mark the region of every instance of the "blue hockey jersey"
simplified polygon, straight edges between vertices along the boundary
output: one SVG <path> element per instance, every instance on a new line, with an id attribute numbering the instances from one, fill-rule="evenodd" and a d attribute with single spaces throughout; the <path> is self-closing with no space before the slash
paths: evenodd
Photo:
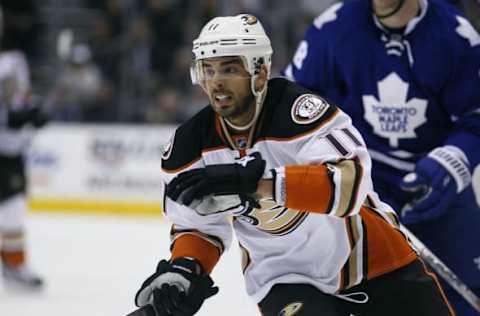
<path id="1" fill-rule="evenodd" d="M 421 13 L 406 26 L 403 34 L 391 33 L 380 24 L 372 14 L 370 1 L 355 0 L 345 3 L 337 3 L 317 18 L 308 30 L 291 63 L 285 71 L 285 75 L 336 103 L 353 118 L 354 123 L 366 140 L 379 173 L 376 177 L 391 184 L 398 183 L 399 177 L 413 170 L 415 162 L 436 147 L 448 144 L 454 145 L 462 149 L 468 157 L 472 170 L 480 161 L 480 37 L 468 21 L 446 3 L 434 1 L 421 1 Z"/>
<path id="2" fill-rule="evenodd" d="M 291 62 L 284 71 L 284 75 L 327 98 L 351 116 L 354 124 L 366 141 L 373 161 L 372 176 L 375 188 L 386 200 L 397 198 L 399 180 L 406 174 L 414 170 L 415 163 L 433 149 L 440 146 L 453 145 L 461 149 L 467 157 L 472 171 L 480 162 L 480 36 L 466 19 L 452 6 L 441 0 L 420 0 L 420 13 L 401 31 L 394 32 L 383 27 L 372 13 L 371 1 L 353 0 L 335 4 L 314 20 L 313 25 L 308 29 Z M 480 287 L 480 268 L 471 264 L 472 260 L 480 260 L 479 242 L 480 213 L 471 186 L 456 199 L 453 214 L 419 227 L 416 232 L 433 250 L 441 253 L 444 260 L 456 269 L 457 273 L 473 282 L 473 286 Z M 459 236 L 445 243 L 444 235 Z"/>

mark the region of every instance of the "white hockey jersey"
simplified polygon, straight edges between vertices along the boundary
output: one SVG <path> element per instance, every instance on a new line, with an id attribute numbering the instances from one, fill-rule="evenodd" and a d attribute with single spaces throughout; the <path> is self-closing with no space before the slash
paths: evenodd
<path id="1" fill-rule="evenodd" d="M 248 294 L 258 303 L 266 296 L 273 285 L 280 283 L 304 283 L 313 285 L 326 293 L 335 293 L 408 264 L 417 257 L 396 225 L 394 211 L 386 204 L 382 203 L 373 189 L 370 175 L 371 161 L 360 134 L 352 125 L 350 118 L 334 105 L 287 80 L 278 78 L 270 80 L 267 94 L 259 120 L 249 134 L 232 137 L 221 120 L 209 106 L 205 108 L 189 121 L 179 127 L 166 149 L 162 162 L 162 176 L 166 184 L 180 172 L 213 164 L 232 163 L 243 155 L 259 152 L 266 161 L 266 170 L 275 169 L 277 177 L 274 194 L 275 200 L 261 201 L 262 208 L 234 217 L 233 224 L 225 213 L 202 216 L 191 209 L 164 196 L 164 212 L 172 222 L 172 257 L 189 256 L 197 258 L 208 272 L 212 270 L 223 250 L 231 244 L 233 228 L 243 253 L 243 266 Z"/>

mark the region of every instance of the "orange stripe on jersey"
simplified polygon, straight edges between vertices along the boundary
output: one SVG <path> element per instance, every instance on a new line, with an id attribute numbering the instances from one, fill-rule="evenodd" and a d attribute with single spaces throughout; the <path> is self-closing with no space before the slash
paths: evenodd
<path id="1" fill-rule="evenodd" d="M 197 259 L 201 264 L 204 269 L 207 273 L 211 273 L 211 272 L 218 261 L 220 257 L 220 253 L 218 248 L 213 245 L 213 244 L 194 234 L 185 234 L 177 238 L 173 245 L 172 253 L 171 257 L 174 259 L 180 257 L 191 257 Z"/>
<path id="2" fill-rule="evenodd" d="M 433 279 L 436 286 L 440 293 L 440 294 L 448 308 L 451 315 L 453 316 L 457 315 L 456 314 L 446 296 L 443 289 L 440 284 L 436 275 L 428 270 L 428 269 L 424 261 L 420 258 L 420 261 L 422 264 L 424 272 Z"/>
<path id="3" fill-rule="evenodd" d="M 331 200 L 333 196 L 333 185 L 329 175 L 329 171 L 327 167 L 323 165 L 299 165 L 295 166 L 285 166 L 286 197 L 285 206 L 289 208 L 320 213 L 327 213 L 331 205 Z"/>
<path id="4" fill-rule="evenodd" d="M 365 225 L 365 231 L 367 240 L 368 258 L 368 280 L 406 265 L 416 259 L 417 255 L 402 234 L 384 219 L 366 207 L 362 207 L 360 213 Z"/>

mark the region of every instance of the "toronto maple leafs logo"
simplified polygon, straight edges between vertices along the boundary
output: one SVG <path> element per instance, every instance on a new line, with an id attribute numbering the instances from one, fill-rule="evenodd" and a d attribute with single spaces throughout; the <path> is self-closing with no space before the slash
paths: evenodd
<path id="1" fill-rule="evenodd" d="M 416 138 L 415 129 L 426 122 L 426 118 L 427 100 L 417 98 L 407 99 L 409 84 L 401 79 L 396 73 L 392 72 L 382 80 L 378 82 L 378 93 L 379 99 L 372 95 L 365 95 L 362 97 L 364 109 L 364 117 L 366 121 L 370 123 L 373 128 L 374 133 L 382 137 L 388 138 L 390 146 L 394 147 L 398 147 L 399 139 Z"/>

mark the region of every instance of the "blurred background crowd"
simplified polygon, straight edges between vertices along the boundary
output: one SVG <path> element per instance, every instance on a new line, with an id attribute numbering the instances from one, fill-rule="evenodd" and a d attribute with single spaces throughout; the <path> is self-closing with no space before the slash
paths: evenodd
<path id="1" fill-rule="evenodd" d="M 208 103 L 198 88 L 191 85 L 189 74 L 192 40 L 199 31 L 201 26 L 214 16 L 250 13 L 259 16 L 272 40 L 275 53 L 273 64 L 273 75 L 277 74 L 287 63 L 307 27 L 313 19 L 336 0 L 327 0 L 153 0 L 0 0 L 4 17 L 4 26 L 1 46 L 3 50 L 20 49 L 26 54 L 31 70 L 34 99 L 56 121 L 85 122 L 162 123 L 180 123 Z M 478 4 L 477 0 L 444 0 L 455 2 L 476 25 L 480 25 L 478 11 L 469 7 Z"/>

